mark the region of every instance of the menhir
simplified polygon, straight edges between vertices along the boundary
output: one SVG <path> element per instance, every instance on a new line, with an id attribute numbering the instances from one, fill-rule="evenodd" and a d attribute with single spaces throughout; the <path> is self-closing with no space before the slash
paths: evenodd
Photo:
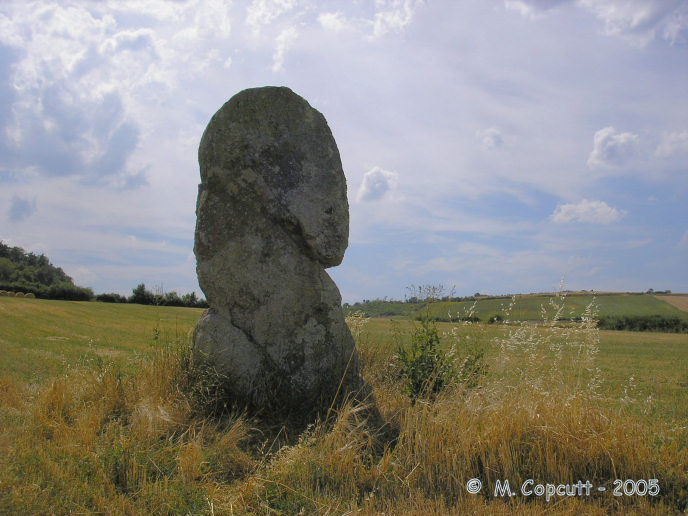
<path id="1" fill-rule="evenodd" d="M 349 397 L 369 405 L 369 413 L 379 417 L 371 388 L 360 376 L 360 366 L 353 339 L 342 314 L 340 292 L 324 269 L 341 263 L 347 245 L 349 220 L 346 184 L 337 146 L 323 115 L 286 87 L 268 87 L 244 90 L 233 97 L 213 116 L 202 137 L 199 150 L 201 182 L 198 195 L 195 246 L 199 282 L 210 307 L 197 324 L 194 336 L 194 357 L 226 376 L 233 402 L 279 414 L 314 415 Z"/>

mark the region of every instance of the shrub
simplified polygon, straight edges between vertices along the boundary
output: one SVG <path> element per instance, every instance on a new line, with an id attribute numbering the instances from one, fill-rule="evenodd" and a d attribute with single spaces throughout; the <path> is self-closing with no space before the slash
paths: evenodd
<path id="1" fill-rule="evenodd" d="M 450 380 L 453 372 L 452 364 L 445 354 L 437 348 L 440 343 L 437 324 L 434 320 L 426 317 L 413 332 L 411 338 L 411 344 L 408 350 L 400 346 L 397 352 L 401 365 L 399 375 L 404 381 L 403 392 L 409 396 L 414 404 L 418 398 L 431 396 L 440 392 Z"/>
<path id="2" fill-rule="evenodd" d="M 93 291 L 89 288 L 80 287 L 67 283 L 60 283 L 62 284 L 53 285 L 48 289 L 47 296 L 50 299 L 81 301 L 89 301 L 93 296 Z"/>
<path id="3" fill-rule="evenodd" d="M 112 303 L 127 303 L 127 298 L 119 294 L 115 293 L 104 293 L 96 295 L 96 300 L 101 302 Z"/>
<path id="4" fill-rule="evenodd" d="M 504 319 L 501 314 L 497 314 L 492 316 L 488 319 L 488 324 L 492 324 L 499 323 L 503 322 Z"/>

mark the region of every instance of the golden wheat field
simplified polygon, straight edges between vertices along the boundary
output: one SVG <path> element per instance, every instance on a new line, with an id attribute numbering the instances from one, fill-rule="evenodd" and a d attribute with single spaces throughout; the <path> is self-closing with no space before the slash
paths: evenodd
<path id="1" fill-rule="evenodd" d="M 684 311 L 688 311 L 688 294 L 676 294 L 672 295 L 661 295 L 654 296 L 674 306 L 680 310 Z"/>

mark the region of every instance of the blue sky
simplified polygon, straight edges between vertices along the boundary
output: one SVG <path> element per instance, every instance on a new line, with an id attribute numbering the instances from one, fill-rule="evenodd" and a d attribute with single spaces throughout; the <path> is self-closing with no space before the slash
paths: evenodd
<path id="1" fill-rule="evenodd" d="M 329 270 L 347 301 L 381 297 L 403 298 L 409 285 L 437 283 L 456 288 L 457 295 L 549 291 L 564 277 L 567 288 L 632 291 L 657 289 L 688 292 L 688 8 L 686 0 L 374 1 L 256 0 L 2 2 L 0 15 L 0 240 L 48 255 L 80 284 L 101 292 L 129 293 L 136 284 L 162 285 L 165 291 L 197 291 L 193 242 L 198 174 L 197 149 L 201 134 L 214 111 L 244 87 L 287 85 L 324 114 L 337 141 L 347 179 L 351 221 L 349 249 L 341 266 Z"/>

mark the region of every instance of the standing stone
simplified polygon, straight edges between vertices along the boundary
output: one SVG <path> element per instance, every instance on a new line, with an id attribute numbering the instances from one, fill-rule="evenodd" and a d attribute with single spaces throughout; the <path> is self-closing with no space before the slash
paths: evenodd
<path id="1" fill-rule="evenodd" d="M 199 148 L 201 182 L 198 193 L 195 247 L 199 282 L 210 307 L 197 323 L 194 336 L 194 356 L 227 376 L 233 401 L 275 413 L 309 415 L 327 410 L 331 403 L 349 397 L 375 405 L 370 386 L 360 378 L 360 366 L 353 339 L 342 314 L 340 292 L 324 269 L 341 263 L 347 246 L 349 221 L 346 183 L 337 146 L 323 115 L 286 87 L 267 87 L 244 90 L 233 97 L 213 116 L 204 133 Z"/>

